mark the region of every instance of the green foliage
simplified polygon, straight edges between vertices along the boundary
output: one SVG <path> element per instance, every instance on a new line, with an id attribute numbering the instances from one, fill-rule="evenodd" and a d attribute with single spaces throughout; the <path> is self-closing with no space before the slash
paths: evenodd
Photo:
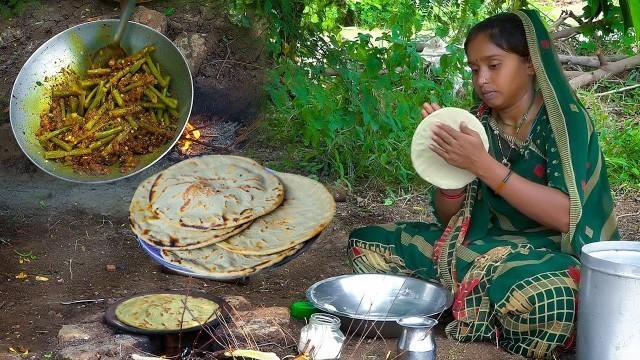
<path id="1" fill-rule="evenodd" d="M 640 40 L 640 0 L 621 0 L 614 2 L 610 0 L 585 0 L 585 5 L 583 8 L 582 18 L 588 21 L 582 27 L 584 31 L 580 31 L 587 37 L 597 31 L 601 32 L 606 35 L 617 32 L 625 33 L 625 31 L 635 28 L 636 40 Z M 593 22 L 593 20 L 601 16 L 602 21 L 598 22 Z"/>
<path id="2" fill-rule="evenodd" d="M 308 174 L 334 177 L 347 184 L 366 178 L 387 186 L 406 185 L 416 180 L 410 160 L 410 144 L 414 130 L 420 120 L 420 108 L 423 101 L 434 102 L 447 106 L 469 107 L 472 101 L 469 71 L 461 44 L 468 29 L 479 20 L 497 12 L 528 6 L 526 0 L 519 0 L 507 3 L 497 0 L 445 0 L 437 2 L 429 0 L 316 0 L 310 1 L 288 0 L 229 0 L 232 17 L 243 26 L 264 26 L 267 41 L 266 52 L 275 64 L 267 82 L 270 105 L 263 135 L 268 143 L 279 143 L 278 148 L 286 147 L 289 160 L 275 167 L 296 167 Z M 621 24 L 602 28 L 594 25 L 585 29 L 596 37 L 579 45 L 582 53 L 590 54 L 622 42 L 625 46 L 616 45 L 617 52 L 632 52 L 634 41 Z M 622 180 L 622 173 L 638 165 L 637 160 L 620 152 L 634 143 L 635 135 L 621 135 L 604 132 L 606 154 L 613 173 Z M 449 46 L 437 65 L 427 65 L 415 48 L 417 34 L 422 40 L 439 35 Z M 599 0 L 595 0 L 599 6 L 589 10 L 588 16 L 603 16 L 610 25 L 623 17 L 621 8 Z M 382 29 L 382 34 L 375 36 L 361 33 L 353 42 L 340 37 L 340 26 L 354 24 L 361 27 Z"/>
<path id="3" fill-rule="evenodd" d="M 32 0 L 0 0 L 0 19 L 4 19 L 9 17 L 16 13 L 22 11 L 29 2 L 35 2 Z"/>
<path id="4" fill-rule="evenodd" d="M 623 23 L 625 28 L 634 28 L 636 35 L 636 39 L 640 39 L 640 0 L 619 0 L 621 12 L 623 19 Z"/>
<path id="5" fill-rule="evenodd" d="M 419 8 L 423 16 L 423 21 L 427 24 L 427 28 L 434 31 L 436 36 L 444 37 L 450 39 L 450 43 L 459 43 L 463 42 L 465 34 L 471 26 L 488 15 L 507 10 L 508 8 L 503 1 L 488 1 L 484 2 L 480 0 L 462 0 L 459 2 L 448 0 L 439 3 L 423 0 L 419 2 Z"/>
<path id="6" fill-rule="evenodd" d="M 352 23 L 346 24 L 369 29 L 375 28 L 388 23 L 395 13 L 401 11 L 402 3 L 394 0 L 347 0 L 347 10 L 353 14 L 353 18 Z"/>
<path id="7" fill-rule="evenodd" d="M 629 187 L 640 190 L 640 124 L 637 119 L 637 104 L 640 100 L 640 89 L 634 89 L 628 92 L 614 93 L 608 96 L 607 102 L 602 102 L 590 92 L 583 91 L 581 95 L 593 118 L 600 135 L 600 141 L 609 173 L 609 178 L 612 184 L 617 187 Z M 613 89 L 611 84 L 604 83 L 593 88 L 596 91 L 601 92 Z M 627 82 L 631 83 L 638 80 L 632 77 Z"/>
<path id="8" fill-rule="evenodd" d="M 267 89 L 278 116 L 267 124 L 271 136 L 278 136 L 282 143 L 290 144 L 292 156 L 301 164 L 312 164 L 315 171 L 342 179 L 346 182 L 369 177 L 386 184 L 397 183 L 408 184 L 415 179 L 409 153 L 412 134 L 421 118 L 420 111 L 422 102 L 429 101 L 454 106 L 469 106 L 467 97 L 459 97 L 455 90 L 461 87 L 458 83 L 469 79 L 463 52 L 459 46 L 449 46 L 450 53 L 442 57 L 439 66 L 432 66 L 425 70 L 425 63 L 411 42 L 413 35 L 421 27 L 415 7 L 406 4 L 389 18 L 391 29 L 375 39 L 371 35 L 360 34 L 356 41 L 346 41 L 335 35 L 326 35 L 326 43 L 316 38 L 316 56 L 301 63 L 282 56 L 270 79 Z M 463 74 L 463 79 L 454 75 Z"/>

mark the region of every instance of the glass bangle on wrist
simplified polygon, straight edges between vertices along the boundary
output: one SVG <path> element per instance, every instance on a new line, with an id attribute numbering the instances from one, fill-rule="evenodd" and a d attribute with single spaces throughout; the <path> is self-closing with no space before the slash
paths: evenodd
<path id="1" fill-rule="evenodd" d="M 507 174 L 503 179 L 500 184 L 496 187 L 495 194 L 498 195 L 499 195 L 503 188 L 507 183 L 507 182 L 513 173 L 512 169 L 511 171 L 510 169 Z"/>

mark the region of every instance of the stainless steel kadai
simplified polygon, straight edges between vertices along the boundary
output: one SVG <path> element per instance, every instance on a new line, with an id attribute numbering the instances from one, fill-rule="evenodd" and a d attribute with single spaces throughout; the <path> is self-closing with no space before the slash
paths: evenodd
<path id="1" fill-rule="evenodd" d="M 87 68 L 90 54 L 110 44 L 113 40 L 119 21 L 114 19 L 84 23 L 68 29 L 54 36 L 34 52 L 21 69 L 14 84 L 10 101 L 10 121 L 16 139 L 21 148 L 31 161 L 44 171 L 61 179 L 85 183 L 96 183 L 107 182 L 128 177 L 149 167 L 165 155 L 179 139 L 187 123 L 191 111 L 193 95 L 193 86 L 191 74 L 185 58 L 173 42 L 160 33 L 149 27 L 135 22 L 129 22 L 120 44 L 128 54 L 132 54 L 148 45 L 153 45 L 155 50 L 151 57 L 162 66 L 163 73 L 171 77 L 170 91 L 178 101 L 178 126 L 171 140 L 154 152 L 141 156 L 137 167 L 125 173 L 121 173 L 116 167 L 107 175 L 90 175 L 78 172 L 63 164 L 45 159 L 43 154 L 44 150 L 34 135 L 39 126 L 41 113 L 49 107 L 52 84 L 62 69 L 69 67 L 77 73 L 83 73 Z"/>

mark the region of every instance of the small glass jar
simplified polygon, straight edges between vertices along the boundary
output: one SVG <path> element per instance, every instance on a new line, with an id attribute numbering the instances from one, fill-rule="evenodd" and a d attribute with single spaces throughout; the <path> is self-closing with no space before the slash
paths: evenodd
<path id="1" fill-rule="evenodd" d="M 302 328 L 298 347 L 299 353 L 307 353 L 313 360 L 320 360 L 335 359 L 339 358 L 340 354 L 345 338 L 344 334 L 340 331 L 340 319 L 333 315 L 322 313 L 314 313 L 311 316 L 307 325 Z"/>

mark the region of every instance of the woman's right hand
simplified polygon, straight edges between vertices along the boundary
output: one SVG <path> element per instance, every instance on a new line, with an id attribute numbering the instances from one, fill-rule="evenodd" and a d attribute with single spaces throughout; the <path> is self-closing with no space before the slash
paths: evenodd
<path id="1" fill-rule="evenodd" d="M 422 114 L 422 118 L 424 118 L 434 112 L 442 108 L 440 106 L 436 103 L 430 104 L 432 103 L 425 102 L 422 107 L 421 114 Z"/>

